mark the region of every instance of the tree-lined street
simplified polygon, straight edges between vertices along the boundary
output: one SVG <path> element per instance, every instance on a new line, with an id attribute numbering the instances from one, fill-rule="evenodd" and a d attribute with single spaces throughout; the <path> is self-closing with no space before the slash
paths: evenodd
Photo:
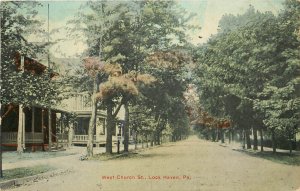
<path id="1" fill-rule="evenodd" d="M 188 1 L 143 0 L 139 1 L 4 1 L 0 3 L 1 23 L 1 108 L 0 147 L 9 154 L 4 153 L 4 176 L 0 165 L 1 177 L 0 182 L 35 175 L 58 169 L 70 172 L 36 181 L 12 190 L 102 190 L 106 191 L 163 190 L 250 190 L 297 190 L 300 186 L 300 127 L 300 53 L 300 0 L 269 0 L 266 7 L 265 1 L 241 1 L 227 0 L 226 5 L 214 0 Z M 145 150 L 135 150 L 142 145 Z M 25 160 L 29 154 L 32 158 Z"/>
<path id="2" fill-rule="evenodd" d="M 83 190 L 95 191 L 99 190 L 112 191 L 119 190 L 134 191 L 143 190 L 148 191 L 153 190 L 192 191 L 208 191 L 212 190 L 217 191 L 254 191 L 258 190 L 263 191 L 293 191 L 300 187 L 300 167 L 281 164 L 260 158 L 252 157 L 240 152 L 233 150 L 229 147 L 223 147 L 218 144 L 198 139 L 195 135 L 186 140 L 143 151 L 130 158 L 110 160 L 111 161 L 79 161 L 77 157 L 73 156 L 61 157 L 49 161 L 49 165 L 58 165 L 63 168 L 73 169 L 69 174 L 58 176 L 36 182 L 32 182 L 27 185 L 12 189 L 11 191 L 49 191 L 54 189 L 57 191 L 74 190 L 78 191 Z M 142 175 L 145 179 L 139 179 Z"/>

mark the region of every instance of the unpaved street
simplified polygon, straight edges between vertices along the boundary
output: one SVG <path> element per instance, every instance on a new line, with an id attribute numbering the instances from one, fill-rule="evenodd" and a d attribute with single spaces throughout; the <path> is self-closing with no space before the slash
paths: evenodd
<path id="1" fill-rule="evenodd" d="M 171 143 L 164 146 L 151 149 L 142 152 L 135 157 L 127 159 L 121 159 L 106 161 L 79 161 L 77 155 L 62 157 L 48 162 L 54 166 L 54 162 L 58 163 L 59 167 L 72 169 L 72 172 L 36 182 L 16 188 L 10 190 L 12 191 L 119 191 L 166 191 L 170 190 L 175 191 L 219 191 L 257 191 L 271 190 L 274 191 L 290 191 L 295 190 L 300 187 L 300 167 L 280 164 L 263 159 L 252 157 L 225 147 L 219 146 L 218 143 L 214 143 L 201 140 L 193 136 L 187 140 L 176 143 Z"/>

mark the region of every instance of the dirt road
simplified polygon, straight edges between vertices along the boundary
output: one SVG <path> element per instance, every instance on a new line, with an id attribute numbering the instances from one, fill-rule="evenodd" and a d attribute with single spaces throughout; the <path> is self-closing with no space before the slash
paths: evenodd
<path id="1" fill-rule="evenodd" d="M 192 137 L 187 140 L 147 150 L 130 159 L 122 159 L 107 161 L 79 161 L 77 156 L 73 155 L 50 161 L 50 166 L 56 163 L 62 168 L 67 168 L 72 169 L 71 173 L 58 176 L 21 186 L 17 188 L 11 189 L 11 191 L 118 191 L 213 191 L 268 191 L 288 191 L 297 190 L 300 186 L 300 166 L 291 166 L 275 163 L 267 160 L 249 156 L 226 147 L 222 147 L 215 143 L 200 140 L 196 137 Z"/>

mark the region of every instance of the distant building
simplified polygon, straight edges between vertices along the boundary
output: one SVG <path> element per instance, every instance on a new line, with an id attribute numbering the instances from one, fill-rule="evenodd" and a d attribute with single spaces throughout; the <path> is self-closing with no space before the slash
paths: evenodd
<path id="1" fill-rule="evenodd" d="M 87 92 L 83 92 L 81 93 L 75 93 L 67 99 L 63 100 L 60 107 L 69 112 L 75 113 L 77 117 L 76 121 L 73 125 L 74 132 L 72 140 L 72 144 L 87 144 L 88 138 L 88 131 L 90 119 L 92 114 L 91 99 L 91 98 Z M 96 123 L 96 127 L 94 133 L 94 141 L 96 145 L 103 144 L 105 143 L 106 137 L 105 139 L 106 119 L 106 115 L 104 111 L 98 110 L 97 113 Z"/>

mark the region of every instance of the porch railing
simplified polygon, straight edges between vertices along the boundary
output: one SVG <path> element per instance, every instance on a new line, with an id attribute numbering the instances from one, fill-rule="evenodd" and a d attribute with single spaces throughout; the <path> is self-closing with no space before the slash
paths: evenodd
<path id="1" fill-rule="evenodd" d="M 40 132 L 36 132 L 34 133 L 30 132 L 26 132 L 25 135 L 25 142 L 26 144 L 39 143 L 43 143 L 43 134 Z M 2 132 L 2 143 L 5 144 L 17 144 L 17 132 Z M 72 142 L 76 144 L 86 144 L 88 141 L 88 135 L 75 135 L 73 136 L 73 140 Z M 106 141 L 106 137 L 105 135 L 101 135 L 97 137 L 95 134 L 93 138 L 95 144 L 96 143 L 105 143 Z M 67 134 L 66 134 L 57 134 L 58 142 L 60 143 L 69 141 L 68 140 Z M 112 137 L 113 142 L 115 142 L 117 141 L 117 137 L 115 136 Z"/>
<path id="2" fill-rule="evenodd" d="M 76 143 L 79 144 L 86 144 L 88 141 L 88 135 L 75 135 L 73 136 L 73 140 L 72 142 L 76 144 Z M 97 137 L 95 136 L 97 135 L 94 135 L 93 140 L 94 143 L 105 143 L 106 141 L 106 137 L 105 135 L 101 135 Z M 113 140 L 114 142 L 117 141 L 117 137 L 115 136 L 113 136 Z"/>
<path id="3" fill-rule="evenodd" d="M 40 132 L 36 132 L 34 133 L 30 132 L 26 132 L 25 135 L 25 143 L 43 143 L 43 134 Z M 2 143 L 5 144 L 16 144 L 17 142 L 17 132 L 2 132 Z"/>

